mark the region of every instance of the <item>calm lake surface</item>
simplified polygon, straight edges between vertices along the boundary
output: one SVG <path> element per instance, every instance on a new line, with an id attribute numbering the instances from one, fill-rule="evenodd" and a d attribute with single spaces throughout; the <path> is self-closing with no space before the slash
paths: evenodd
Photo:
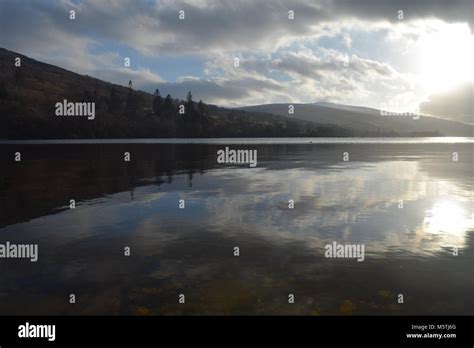
<path id="1" fill-rule="evenodd" d="M 0 142 L 0 243 L 38 243 L 39 258 L 36 263 L 25 259 L 0 259 L 0 314 L 134 314 L 138 315 L 173 314 L 311 314 L 474 314 L 474 138 L 425 138 L 421 139 L 250 139 L 188 140 L 182 145 L 179 140 Z M 216 152 L 227 145 L 232 149 L 257 149 L 258 167 L 218 164 Z M 333 242 L 365 245 L 365 260 L 325 258 L 324 246 Z M 186 304 L 178 304 L 179 293 L 186 296 Z M 295 294 L 295 304 L 288 304 L 288 294 Z M 70 293 L 76 294 L 76 304 L 69 304 Z M 21 162 L 14 162 L 15 152 L 21 152 Z M 124 152 L 130 152 L 131 162 L 124 162 Z M 70 199 L 76 199 L 76 209 L 69 209 Z M 398 294 L 404 294 L 404 304 L 397 303 Z M 131 256 L 124 256 L 124 249 L 131 247 Z M 178 208 L 180 199 L 185 200 L 185 209 Z M 294 200 L 294 209 L 287 208 L 289 199 Z M 343 161 L 343 152 L 349 152 L 349 161 Z M 234 247 L 240 247 L 240 256 L 234 256 Z M 454 151 L 459 159 L 453 162 Z"/>

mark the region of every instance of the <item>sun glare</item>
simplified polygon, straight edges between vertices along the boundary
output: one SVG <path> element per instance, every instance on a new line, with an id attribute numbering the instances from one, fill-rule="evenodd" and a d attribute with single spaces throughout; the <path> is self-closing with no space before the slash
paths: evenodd
<path id="1" fill-rule="evenodd" d="M 474 81 L 474 71 L 472 62 L 474 61 L 474 35 L 472 35 L 468 26 L 461 24 L 445 24 L 436 31 L 425 35 L 420 38 L 417 44 L 418 52 L 418 70 L 422 84 L 429 92 L 437 92 L 450 89 L 459 84 L 468 81 Z"/>
<path id="2" fill-rule="evenodd" d="M 466 212 L 463 207 L 456 202 L 447 200 L 435 203 L 431 210 L 427 211 L 424 222 L 424 231 L 431 234 L 446 234 L 451 236 L 451 239 L 454 236 L 464 237 L 465 232 L 469 229 L 473 227 L 473 221 L 471 217 L 467 216 Z"/>

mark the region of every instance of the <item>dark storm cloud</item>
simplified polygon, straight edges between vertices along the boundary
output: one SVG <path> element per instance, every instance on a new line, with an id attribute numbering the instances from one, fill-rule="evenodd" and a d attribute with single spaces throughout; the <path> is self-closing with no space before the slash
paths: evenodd
<path id="1" fill-rule="evenodd" d="M 474 27 L 474 2 L 471 0 L 386 0 L 335 0 L 331 3 L 332 13 L 336 13 L 340 16 L 346 16 L 370 21 L 385 20 L 393 22 L 398 22 L 398 11 L 403 10 L 404 20 L 410 20 L 436 18 L 448 22 L 465 22 L 469 23 L 472 31 Z"/>
<path id="2" fill-rule="evenodd" d="M 473 23 L 473 2 L 469 0 L 437 1 L 433 0 L 405 0 L 311 1 L 301 0 L 285 1 L 281 0 L 267 1 L 232 0 L 200 1 L 157 1 L 155 5 L 149 2 L 125 0 L 97 1 L 87 0 L 76 3 L 40 1 L 11 1 L 5 0 L 0 3 L 1 8 L 0 15 L 4 37 L 0 39 L 0 44 L 18 47 L 28 45 L 39 45 L 47 41 L 49 32 L 60 31 L 67 35 L 83 36 L 100 41 L 105 39 L 121 41 L 142 53 L 153 55 L 188 52 L 207 54 L 214 50 L 220 51 L 224 49 L 239 50 L 271 50 L 288 39 L 316 35 L 318 31 L 317 26 L 326 23 L 333 23 L 335 29 L 343 19 L 359 19 L 375 22 L 382 20 L 397 21 L 398 10 L 404 10 L 405 21 L 422 18 L 436 18 L 450 22 L 457 22 L 461 21 Z M 77 10 L 77 19 L 73 21 L 69 20 L 67 12 L 71 9 Z M 185 20 L 178 20 L 178 10 L 185 10 Z M 295 10 L 295 20 L 288 20 L 288 10 Z M 16 42 L 15 38 L 21 38 L 20 42 Z"/>
<path id="3" fill-rule="evenodd" d="M 334 23 L 346 19 L 359 19 L 374 22 L 385 20 L 399 23 L 398 10 L 404 10 L 404 21 L 423 18 L 436 18 L 450 22 L 467 22 L 472 24 L 473 2 L 469 0 L 442 1 L 424 0 L 411 1 L 405 0 L 313 1 L 300 0 L 286 1 L 248 1 L 222 0 L 197 2 L 177 1 L 159 1 L 156 6 L 151 7 L 141 2 L 124 0 L 117 2 L 86 2 L 79 4 L 80 16 L 84 16 L 87 20 L 79 22 L 83 31 L 95 31 L 96 35 L 124 41 L 142 53 L 151 54 L 192 52 L 206 54 L 210 51 L 226 49 L 237 50 L 272 50 L 287 40 L 318 34 L 321 25 L 333 22 L 335 29 L 340 23 Z M 177 13 L 181 10 L 185 10 L 185 20 L 179 20 Z M 289 20 L 287 13 L 291 10 L 295 12 L 295 20 Z M 63 21 L 58 21 L 58 25 L 64 25 Z"/>

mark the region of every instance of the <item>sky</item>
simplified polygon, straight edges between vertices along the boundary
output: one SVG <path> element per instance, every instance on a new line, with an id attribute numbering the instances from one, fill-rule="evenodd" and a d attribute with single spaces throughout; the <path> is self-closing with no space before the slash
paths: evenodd
<path id="1" fill-rule="evenodd" d="M 297 103 L 330 102 L 398 111 L 410 111 L 455 118 L 465 121 L 472 120 L 474 72 L 474 1 L 470 0 L 357 0 L 338 1 L 278 0 L 73 0 L 48 1 L 42 0 L 0 0 L 0 46 L 41 61 L 126 86 L 131 79 L 135 88 L 150 92 L 159 89 L 162 95 L 170 94 L 176 98 L 184 98 L 189 90 L 196 99 L 208 103 L 231 107 L 270 103 Z M 125 65 L 125 58 L 130 58 L 130 66 Z M 75 11 L 75 18 L 71 19 L 71 10 Z"/>

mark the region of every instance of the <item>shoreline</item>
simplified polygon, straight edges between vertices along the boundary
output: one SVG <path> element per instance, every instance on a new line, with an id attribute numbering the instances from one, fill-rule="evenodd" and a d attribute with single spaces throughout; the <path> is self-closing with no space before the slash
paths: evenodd
<path id="1" fill-rule="evenodd" d="M 106 139 L 41 139 L 19 140 L 0 140 L 0 145 L 31 144 L 59 144 L 63 145 L 72 144 L 451 144 L 456 143 L 467 144 L 474 143 L 474 137 L 396 137 L 392 138 L 388 137 L 379 138 L 375 137 L 330 137 L 308 138 L 278 138 L 271 137 L 267 138 L 128 138 Z"/>

